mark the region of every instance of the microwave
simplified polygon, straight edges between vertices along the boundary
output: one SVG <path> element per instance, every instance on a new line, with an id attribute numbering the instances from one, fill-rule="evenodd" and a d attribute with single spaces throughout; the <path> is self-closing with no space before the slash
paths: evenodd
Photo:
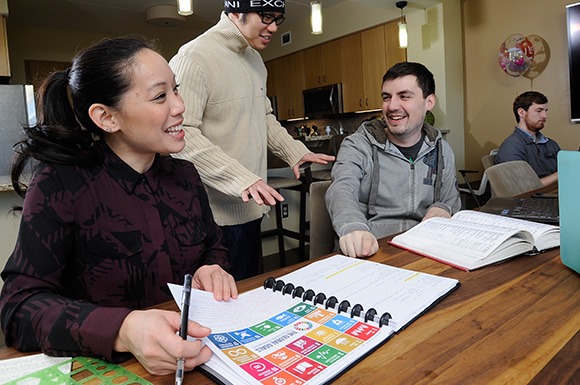
<path id="1" fill-rule="evenodd" d="M 328 115 L 338 114 L 343 112 L 342 85 L 341 83 L 338 83 L 311 89 L 303 90 L 304 113 L 306 117 L 318 117 Z"/>

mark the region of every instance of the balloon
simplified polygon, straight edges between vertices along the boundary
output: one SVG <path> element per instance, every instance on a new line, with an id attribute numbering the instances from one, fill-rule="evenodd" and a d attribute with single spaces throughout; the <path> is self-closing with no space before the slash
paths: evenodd
<path id="1" fill-rule="evenodd" d="M 530 41 L 526 36 L 522 41 L 521 40 L 520 46 L 525 55 L 529 57 L 531 62 L 532 61 L 533 61 L 535 53 L 533 44 Z"/>
<path id="2" fill-rule="evenodd" d="M 529 35 L 525 38 L 532 44 L 534 51 L 534 56 L 527 71 L 522 75 L 529 79 L 533 79 L 541 74 L 546 68 L 550 58 L 550 49 L 548 43 L 541 37 L 537 35 Z"/>
<path id="3" fill-rule="evenodd" d="M 521 75 L 527 71 L 531 63 L 530 54 L 533 58 L 534 53 L 532 44 L 529 41 L 525 42 L 525 38 L 520 34 L 511 34 L 500 46 L 498 58 L 499 63 L 503 71 L 512 76 L 516 77 Z M 522 48 L 522 41 L 524 43 L 524 47 L 528 53 L 527 55 Z"/>

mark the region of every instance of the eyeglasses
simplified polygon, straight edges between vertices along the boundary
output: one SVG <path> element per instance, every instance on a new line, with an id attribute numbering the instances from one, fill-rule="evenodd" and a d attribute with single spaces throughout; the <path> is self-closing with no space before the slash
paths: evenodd
<path id="1" fill-rule="evenodd" d="M 259 16 L 261 17 L 261 21 L 265 24 L 269 25 L 273 23 L 275 23 L 277 27 L 278 26 L 282 24 L 285 20 L 285 16 L 283 14 L 277 17 L 273 15 L 268 13 L 258 12 Z"/>

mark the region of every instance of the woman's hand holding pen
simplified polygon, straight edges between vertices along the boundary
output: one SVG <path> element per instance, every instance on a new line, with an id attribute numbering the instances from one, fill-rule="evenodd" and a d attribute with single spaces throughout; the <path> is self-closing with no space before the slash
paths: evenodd
<path id="1" fill-rule="evenodd" d="M 187 371 L 209 360 L 212 354 L 210 349 L 202 344 L 200 340 L 190 341 L 181 339 L 177 333 L 180 327 L 180 314 L 177 312 L 152 309 L 154 310 L 133 311 L 125 318 L 114 344 L 114 350 L 120 352 L 131 352 L 149 373 L 156 375 L 164 375 L 176 372 L 177 358 L 181 357 L 185 359 L 185 370 Z M 190 320 L 188 326 L 188 335 L 196 339 L 205 337 L 211 333 L 210 329 Z"/>
<path id="2" fill-rule="evenodd" d="M 238 294 L 234 278 L 218 265 L 204 265 L 195 272 L 193 276 L 192 286 L 193 288 L 213 293 L 215 299 L 219 301 L 223 300 L 226 301 L 237 298 Z"/>
<path id="3" fill-rule="evenodd" d="M 184 370 L 188 371 L 210 359 L 212 352 L 198 340 L 210 334 L 210 329 L 192 321 L 188 322 L 187 335 L 197 340 L 184 340 L 177 334 L 180 328 L 181 317 L 178 312 L 159 310 L 151 310 L 137 310 L 130 312 L 123 322 L 114 343 L 114 350 L 118 352 L 131 352 L 147 371 L 155 375 L 164 375 L 176 372 L 177 358 L 184 358 Z M 218 265 L 206 265 L 199 268 L 193 276 L 192 287 L 213 293 L 216 300 L 227 300 L 237 298 L 238 294 L 234 278 Z"/>

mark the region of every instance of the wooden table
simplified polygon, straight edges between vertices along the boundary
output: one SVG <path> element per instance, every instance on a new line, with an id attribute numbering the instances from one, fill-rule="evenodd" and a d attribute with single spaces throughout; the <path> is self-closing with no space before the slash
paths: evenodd
<path id="1" fill-rule="evenodd" d="M 371 260 L 395 266 L 460 279 L 461 287 L 377 350 L 337 379 L 333 384 L 341 385 L 368 384 L 374 385 L 419 384 L 564 384 L 580 383 L 580 276 L 560 263 L 559 248 L 534 256 L 519 257 L 501 264 L 470 272 L 464 272 L 391 246 L 384 238 L 380 243 L 380 251 Z M 239 282 L 240 292 L 258 287 L 269 276 L 281 276 L 309 262 L 305 262 Z M 155 384 L 174 384 L 174 375 L 155 377 L 148 374 L 135 359 L 123 364 L 126 368 Z M 215 383 L 198 371 L 186 373 L 185 384 L 207 385 Z M 10 348 L 0 349 L 0 359 L 23 355 Z M 160 307 L 167 309 L 178 309 L 172 301 Z"/>

